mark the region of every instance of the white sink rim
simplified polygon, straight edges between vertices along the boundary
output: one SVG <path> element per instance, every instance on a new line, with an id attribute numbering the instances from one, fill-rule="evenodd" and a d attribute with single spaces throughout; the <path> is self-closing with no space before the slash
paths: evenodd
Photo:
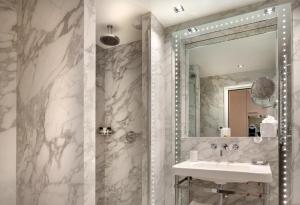
<path id="1" fill-rule="evenodd" d="M 192 162 L 188 160 L 174 165 L 172 167 L 174 175 L 185 176 L 190 176 L 194 178 L 215 182 L 216 184 L 237 183 L 257 182 L 266 183 L 272 183 L 272 172 L 269 164 L 265 165 L 256 165 L 249 163 L 226 162 L 206 161 L 202 161 Z"/>

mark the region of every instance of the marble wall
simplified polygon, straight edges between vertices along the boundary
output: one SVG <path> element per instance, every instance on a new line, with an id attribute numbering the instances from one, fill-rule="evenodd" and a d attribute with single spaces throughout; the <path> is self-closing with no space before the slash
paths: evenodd
<path id="1" fill-rule="evenodd" d="M 13 0 L 0 0 L 0 17 L 1 21 L 0 32 L 0 101 L 0 200 L 1 204 L 12 205 L 16 205 L 16 79 L 17 63 L 16 42 L 17 38 L 16 27 L 17 20 L 16 7 L 16 2 Z"/>
<path id="2" fill-rule="evenodd" d="M 150 37 L 151 35 L 150 44 L 151 51 L 150 55 L 151 77 L 150 85 L 151 93 L 151 129 L 151 145 L 150 143 L 151 151 L 151 171 L 152 191 L 154 191 L 155 199 L 155 205 L 164 205 L 165 189 L 164 184 L 163 184 L 165 176 L 164 168 L 165 162 L 165 150 L 166 146 L 165 131 L 165 119 L 164 112 L 166 107 L 165 96 L 166 91 L 165 89 L 164 64 L 162 63 L 164 59 L 164 33 L 162 25 L 159 22 L 154 16 L 151 16 L 151 30 Z"/>
<path id="3" fill-rule="evenodd" d="M 150 149 L 151 151 L 150 144 L 150 112 L 149 108 L 151 107 L 150 100 L 150 90 L 149 86 L 150 80 L 150 60 L 149 56 L 150 50 L 150 40 L 151 18 L 151 14 L 147 14 L 142 17 L 142 114 L 143 120 L 142 125 L 143 129 L 142 134 L 143 141 L 142 148 L 143 152 L 142 157 L 142 205 L 146 205 L 150 204 L 150 174 L 151 170 L 150 157 Z"/>
<path id="4" fill-rule="evenodd" d="M 293 111 L 292 109 L 293 117 L 293 131 L 292 140 L 293 146 L 292 171 L 293 176 L 292 181 L 292 200 L 291 205 L 300 205 L 300 195 L 297 193 L 300 188 L 300 131 L 300 84 L 299 80 L 300 72 L 299 68 L 300 66 L 300 1 L 296 1 L 293 13 L 293 61 L 292 74 L 293 76 L 292 81 Z"/>
<path id="5" fill-rule="evenodd" d="M 143 127 L 142 104 L 142 41 L 137 41 L 132 43 L 127 44 L 108 49 L 97 48 L 97 126 L 111 126 L 113 131 L 112 136 L 97 136 L 97 163 L 96 167 L 97 173 L 97 205 L 140 205 L 142 201 L 142 164 L 143 144 L 142 131 Z"/>
<path id="6" fill-rule="evenodd" d="M 165 108 L 164 112 L 165 118 L 165 158 L 164 164 L 165 168 L 164 172 L 165 174 L 164 179 L 165 193 L 165 204 L 171 204 L 171 205 L 175 204 L 175 196 L 174 198 L 175 192 L 174 188 L 175 178 L 169 173 L 172 173 L 172 166 L 175 162 L 175 154 L 174 156 L 175 145 L 173 125 L 174 125 L 173 113 L 175 105 L 173 104 L 174 102 L 171 96 L 175 93 L 173 81 L 174 72 L 173 68 L 174 64 L 172 61 L 172 55 L 174 58 L 174 53 L 172 48 L 170 39 L 170 35 L 165 33 L 164 44 L 164 63 L 163 61 L 164 68 L 165 90 L 165 94 L 164 98 L 165 102 Z"/>
<path id="7" fill-rule="evenodd" d="M 173 186 L 174 182 L 174 178 L 170 175 L 174 157 L 172 153 L 174 142 L 172 139 L 172 100 L 171 95 L 173 91 L 172 88 L 172 52 L 170 38 L 166 37 L 163 26 L 153 15 L 149 13 L 143 16 L 142 21 L 143 28 L 142 33 L 142 65 L 142 89 L 144 125 L 143 126 L 144 149 L 143 158 L 143 181 L 142 185 L 143 197 L 142 205 L 151 204 L 174 204 L 174 191 Z"/>
<path id="8" fill-rule="evenodd" d="M 84 24 L 83 33 L 84 37 L 83 39 L 84 43 L 83 50 L 84 50 L 83 57 L 84 64 L 83 87 L 83 123 L 84 143 L 83 147 L 84 165 L 83 170 L 84 168 L 84 205 L 95 205 L 96 203 L 96 138 L 96 71 L 96 0 L 84 0 L 83 10 L 84 14 L 83 20 Z"/>
<path id="9" fill-rule="evenodd" d="M 232 74 L 213 76 L 206 77 L 200 78 L 200 131 L 200 136 L 207 137 L 212 137 L 219 136 L 219 127 L 224 127 L 224 87 L 229 86 L 251 83 L 257 79 L 257 78 L 266 76 L 272 79 L 275 74 L 275 70 L 260 70 L 258 71 L 253 71 L 236 73 Z"/>
<path id="10" fill-rule="evenodd" d="M 93 115 L 95 90 L 93 78 L 95 78 L 95 58 L 94 54 L 95 48 L 95 40 L 93 36 L 95 17 L 93 0 L 69 0 L 63 1 L 37 0 L 20 0 L 18 4 L 18 72 L 17 103 L 17 204 L 24 205 L 41 205 L 94 204 L 94 158 L 95 153 L 94 146 L 95 116 Z"/>
<path id="11" fill-rule="evenodd" d="M 96 50 L 96 123 L 97 127 L 106 125 L 105 124 L 105 70 L 105 62 L 106 62 L 104 58 L 105 54 L 105 50 L 97 45 Z M 104 205 L 105 189 L 105 137 L 98 135 L 96 139 L 96 205 Z"/>

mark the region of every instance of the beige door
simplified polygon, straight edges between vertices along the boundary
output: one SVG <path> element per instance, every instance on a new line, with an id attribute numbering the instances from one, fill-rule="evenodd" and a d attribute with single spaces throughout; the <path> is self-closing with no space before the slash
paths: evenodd
<path id="1" fill-rule="evenodd" d="M 243 89 L 239 90 L 235 90 L 229 91 L 228 96 L 228 105 L 229 117 L 228 122 L 229 120 L 229 126 L 231 129 L 231 136 L 234 137 L 239 137 L 248 136 L 248 126 L 247 105 L 247 99 L 248 89 Z"/>

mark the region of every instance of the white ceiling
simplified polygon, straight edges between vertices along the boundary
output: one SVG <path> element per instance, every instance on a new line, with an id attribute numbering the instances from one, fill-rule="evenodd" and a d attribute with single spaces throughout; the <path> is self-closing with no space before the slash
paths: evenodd
<path id="1" fill-rule="evenodd" d="M 251 71 L 263 69 L 276 69 L 276 32 L 271 32 L 244 38 L 237 39 L 220 43 L 207 45 L 205 46 L 194 48 L 189 51 L 189 57 L 190 65 L 200 65 L 200 77 L 220 75 L 232 73 L 241 72 Z M 238 68 L 238 64 L 243 65 L 243 68 Z"/>
<path id="2" fill-rule="evenodd" d="M 99 41 L 99 36 L 107 33 L 106 26 L 108 24 L 113 24 L 115 27 L 114 33 L 120 37 L 122 44 L 134 41 L 141 39 L 141 31 L 134 28 L 132 25 L 141 15 L 151 11 L 155 17 L 166 27 L 209 15 L 223 11 L 232 9 L 263 1 L 266 0 L 96 0 L 97 24 L 97 43 L 101 46 L 105 47 Z M 177 5 L 183 5 L 185 11 L 176 14 L 172 8 Z"/>

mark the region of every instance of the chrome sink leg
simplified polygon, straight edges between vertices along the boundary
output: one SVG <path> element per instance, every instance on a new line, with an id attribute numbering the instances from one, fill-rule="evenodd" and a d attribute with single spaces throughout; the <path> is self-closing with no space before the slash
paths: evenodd
<path id="1" fill-rule="evenodd" d="M 179 205 L 179 184 L 178 186 L 179 180 L 179 176 L 176 175 L 175 178 L 175 205 Z"/>
<path id="2" fill-rule="evenodd" d="M 190 192 L 191 188 L 191 177 L 188 177 L 188 204 L 192 203 L 191 202 L 191 190 Z"/>
<path id="3" fill-rule="evenodd" d="M 223 205 L 224 194 L 222 192 L 220 193 L 219 194 L 219 205 Z M 218 191 L 222 190 L 220 191 L 222 191 L 224 187 L 224 185 L 222 184 L 218 184 Z"/>
<path id="4" fill-rule="evenodd" d="M 268 183 L 264 183 L 264 187 L 263 185 L 264 191 L 263 192 L 265 196 L 264 199 L 264 205 L 269 205 L 270 203 L 270 197 L 269 199 L 270 195 L 270 185 Z"/>

